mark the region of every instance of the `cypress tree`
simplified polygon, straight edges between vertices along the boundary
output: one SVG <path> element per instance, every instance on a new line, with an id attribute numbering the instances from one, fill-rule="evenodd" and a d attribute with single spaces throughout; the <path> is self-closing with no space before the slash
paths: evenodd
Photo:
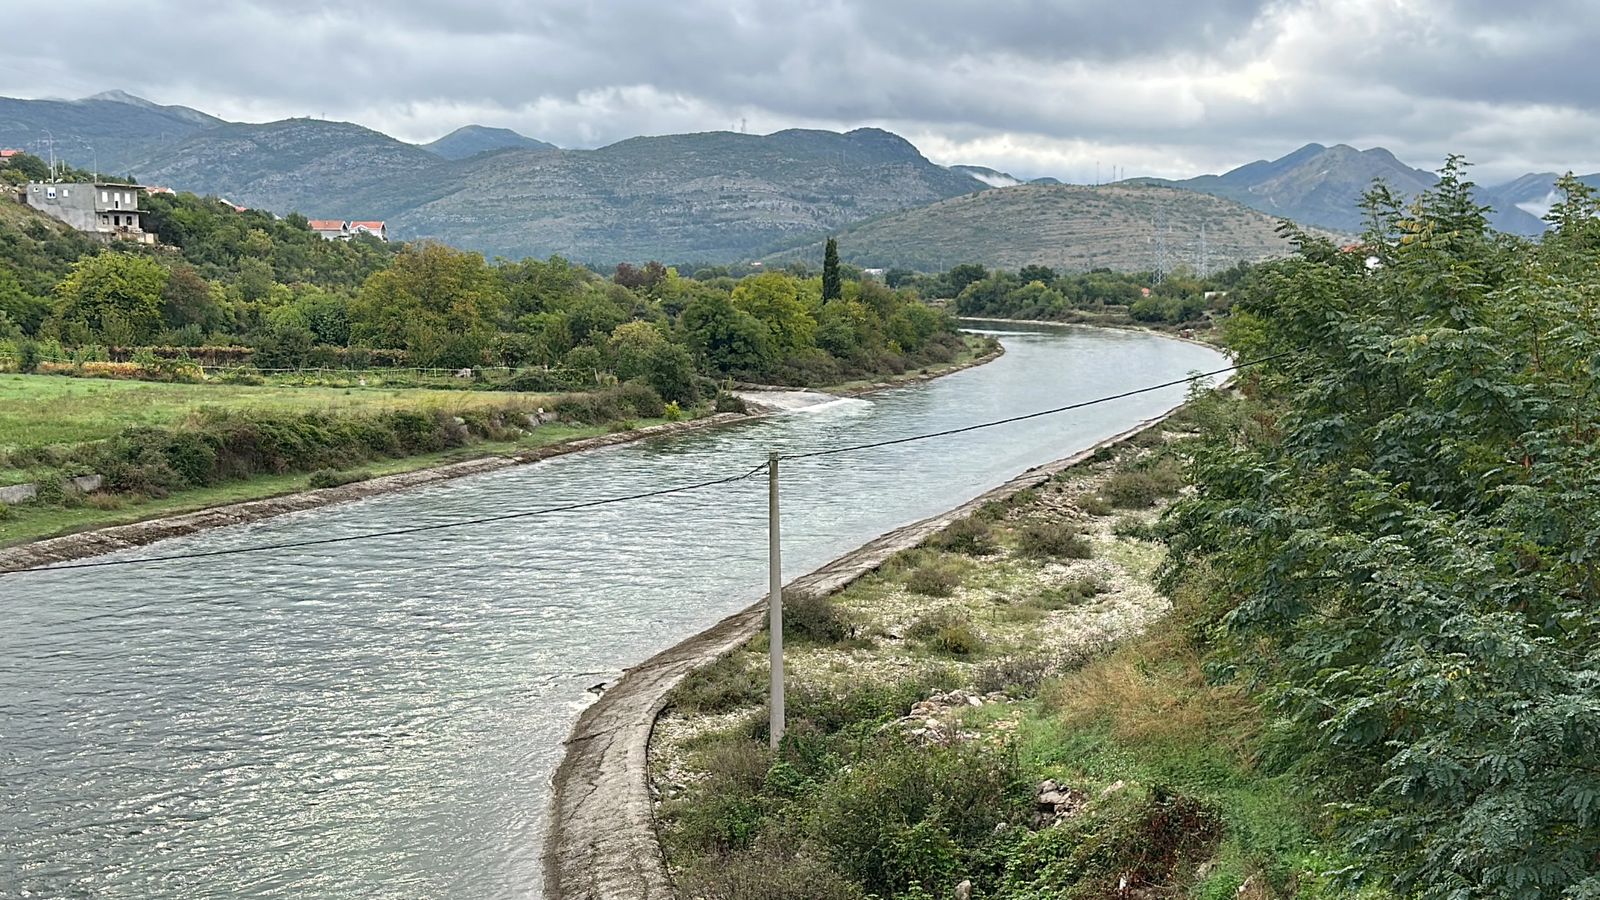
<path id="1" fill-rule="evenodd" d="M 826 242 L 822 278 L 822 298 L 823 302 L 842 298 L 842 283 L 841 279 L 837 243 L 835 239 L 830 237 Z"/>

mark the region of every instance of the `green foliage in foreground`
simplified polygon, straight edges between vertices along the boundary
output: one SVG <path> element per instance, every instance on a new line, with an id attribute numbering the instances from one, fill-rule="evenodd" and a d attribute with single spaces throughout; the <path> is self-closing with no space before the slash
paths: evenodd
<path id="1" fill-rule="evenodd" d="M 1211 609 L 1202 624 L 1216 672 L 1253 686 L 1273 718 L 1275 741 L 1336 808 L 1341 831 L 1359 861 L 1344 872 L 1426 899 L 1600 897 L 1600 372 L 1600 224 L 1590 192 L 1568 177 L 1560 185 L 1567 198 L 1550 214 L 1556 229 L 1537 246 L 1490 235 L 1458 161 L 1450 161 L 1437 188 L 1404 209 L 1382 189 L 1369 196 L 1366 252 L 1352 255 L 1301 234 L 1301 256 L 1266 268 L 1233 317 L 1232 337 L 1244 358 L 1292 353 L 1257 372 L 1244 403 L 1201 418 L 1206 439 L 1192 471 L 1198 494 L 1178 503 L 1166 527 L 1173 551 L 1165 582 L 1173 588 L 1210 578 Z"/>

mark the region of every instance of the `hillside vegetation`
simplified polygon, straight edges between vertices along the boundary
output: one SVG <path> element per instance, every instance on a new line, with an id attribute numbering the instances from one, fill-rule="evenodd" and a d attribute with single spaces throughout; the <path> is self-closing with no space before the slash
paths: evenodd
<path id="1" fill-rule="evenodd" d="M 935 272 L 966 261 L 1009 270 L 1037 264 L 1068 272 L 1105 268 L 1121 271 L 1148 271 L 1156 265 L 1158 221 L 1167 244 L 1169 268 L 1183 264 L 1198 269 L 1202 225 L 1212 267 L 1285 255 L 1293 248 L 1277 232 L 1278 219 L 1230 201 L 1190 191 L 1139 184 L 1089 186 L 1029 184 L 968 195 L 882 217 L 845 229 L 838 237 L 844 260 L 863 267 L 902 267 Z M 814 258 L 818 249 L 809 245 L 770 256 L 773 261 Z"/>
<path id="2" fill-rule="evenodd" d="M 298 211 L 315 218 L 383 218 L 402 237 L 432 239 L 512 259 L 556 255 L 607 266 L 626 260 L 723 261 L 756 256 L 799 235 L 818 234 L 856 220 L 985 188 L 981 181 L 930 163 L 904 139 L 874 128 L 842 134 L 795 129 L 761 137 L 723 132 L 636 138 L 595 150 L 517 149 L 450 159 L 353 124 L 297 119 L 260 125 L 227 125 L 201 132 L 137 165 L 136 173 L 147 182 L 173 185 L 280 212 Z"/>

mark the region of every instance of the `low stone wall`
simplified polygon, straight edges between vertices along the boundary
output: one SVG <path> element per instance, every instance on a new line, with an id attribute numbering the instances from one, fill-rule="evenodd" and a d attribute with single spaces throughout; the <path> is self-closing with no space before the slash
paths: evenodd
<path id="1" fill-rule="evenodd" d="M 766 598 L 632 668 L 582 714 L 566 743 L 566 752 L 553 780 L 550 822 L 544 849 L 545 900 L 669 900 L 673 894 L 658 841 L 648 782 L 647 756 L 650 737 L 668 694 L 692 672 L 717 660 L 757 634 L 766 622 Z M 785 592 L 832 594 L 879 567 L 893 555 L 910 548 L 987 503 L 1042 484 L 1058 472 L 1086 461 L 1100 448 L 1117 444 L 1167 419 L 1169 412 L 1070 456 L 1030 470 L 956 508 L 890 532 L 808 574 L 788 582 Z"/>
<path id="2" fill-rule="evenodd" d="M 0 503 L 15 504 L 32 502 L 37 499 L 40 486 L 36 483 L 24 483 L 0 487 Z M 63 484 L 66 490 L 82 494 L 90 493 L 100 490 L 104 483 L 104 477 L 98 474 L 90 474 L 66 479 Z"/>

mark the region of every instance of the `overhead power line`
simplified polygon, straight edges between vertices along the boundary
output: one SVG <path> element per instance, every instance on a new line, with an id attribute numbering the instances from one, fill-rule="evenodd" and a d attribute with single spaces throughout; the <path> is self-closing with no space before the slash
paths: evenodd
<path id="1" fill-rule="evenodd" d="M 536 517 L 686 492 L 746 480 L 765 470 L 768 463 L 763 463 L 747 472 L 727 477 L 640 493 L 471 519 L 453 520 L 403 528 L 308 540 L 161 556 L 69 563 L 22 571 L 51 571 L 179 561 L 256 552 L 294 549 L 413 534 L 460 527 Z"/>
<path id="2" fill-rule="evenodd" d="M 665 496 L 744 481 L 767 470 L 769 463 L 764 462 L 747 471 L 720 478 L 638 493 L 483 517 L 446 521 L 395 529 L 289 542 L 164 555 L 65 563 L 1 574 L 19 574 L 184 561 L 249 553 L 290 550 L 376 539 L 537 517 Z M 1169 381 L 1053 408 L 945 430 L 874 442 L 775 456 L 780 460 L 796 460 L 862 451 L 965 433 L 1062 413 L 1169 388 L 1281 359 L 1292 354 L 1284 352 Z"/>
<path id="3" fill-rule="evenodd" d="M 1285 352 L 1187 377 L 1058 407 L 987 422 L 940 431 L 887 440 L 800 453 L 782 454 L 781 459 L 798 459 L 860 451 L 963 433 L 1061 413 L 1168 388 L 1275 360 L 1290 355 Z"/>

